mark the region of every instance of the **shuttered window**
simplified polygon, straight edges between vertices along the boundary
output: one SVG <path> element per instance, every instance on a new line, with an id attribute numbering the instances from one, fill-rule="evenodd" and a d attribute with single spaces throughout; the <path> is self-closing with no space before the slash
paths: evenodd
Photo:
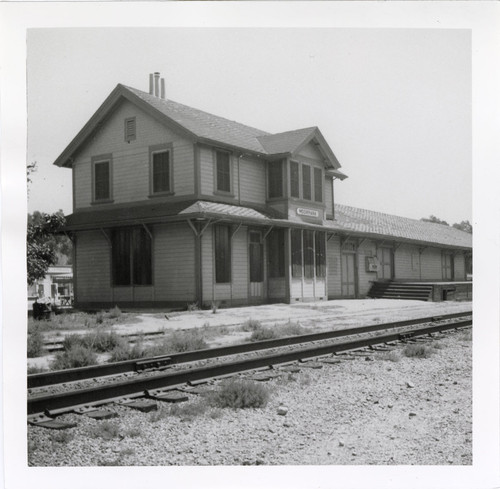
<path id="1" fill-rule="evenodd" d="M 319 168 L 314 168 L 314 200 L 317 202 L 322 202 L 322 170 Z"/>
<path id="2" fill-rule="evenodd" d="M 217 191 L 226 192 L 231 192 L 231 182 L 230 159 L 230 154 L 226 152 L 222 151 L 216 151 L 216 183 Z"/>
<path id="3" fill-rule="evenodd" d="M 304 274 L 305 278 L 314 278 L 314 231 L 304 230 L 303 233 L 303 246 Z"/>
<path id="4" fill-rule="evenodd" d="M 302 277 L 302 235 L 301 230 L 295 230 L 295 229 L 291 231 L 291 243 L 292 265 L 292 277 Z"/>
<path id="5" fill-rule="evenodd" d="M 170 181 L 170 151 L 162 151 L 160 152 L 156 152 L 152 154 L 152 167 L 153 189 L 153 193 L 163 192 L 167 192 L 171 190 Z"/>
<path id="6" fill-rule="evenodd" d="M 106 200 L 110 199 L 110 161 L 100 161 L 94 163 L 94 200 L 97 201 L 102 200 Z"/>
<path id="7" fill-rule="evenodd" d="M 269 278 L 281 278 L 285 276 L 285 235 L 283 229 L 274 229 L 269 234 L 267 238 L 268 246 L 268 256 Z"/>
<path id="8" fill-rule="evenodd" d="M 311 170 L 310 166 L 306 165 L 302 165 L 302 169 L 303 189 L 303 199 L 307 200 L 311 200 Z"/>
<path id="9" fill-rule="evenodd" d="M 135 228 L 125 228 L 112 230 L 112 273 L 114 286 L 152 285 L 152 247 L 151 238 L 148 232 L 142 227 Z"/>
<path id="10" fill-rule="evenodd" d="M 326 277 L 326 254 L 325 233 L 321 232 L 315 232 L 315 259 L 316 273 L 316 277 Z"/>
<path id="11" fill-rule="evenodd" d="M 230 231 L 229 226 L 221 225 L 214 226 L 215 240 L 215 263 L 216 283 L 229 283 L 231 280 L 231 254 Z"/>
<path id="12" fill-rule="evenodd" d="M 290 182 L 291 186 L 290 191 L 291 193 L 291 197 L 300 198 L 300 192 L 299 169 L 299 163 L 291 161 L 290 164 Z"/>
<path id="13" fill-rule="evenodd" d="M 136 139 L 136 119 L 135 117 L 125 118 L 124 130 L 125 134 L 124 137 L 126 142 L 129 142 Z"/>
<path id="14" fill-rule="evenodd" d="M 269 198 L 278 198 L 283 196 L 283 187 L 282 164 L 281 160 L 276 162 L 270 162 L 268 165 L 268 188 Z"/>

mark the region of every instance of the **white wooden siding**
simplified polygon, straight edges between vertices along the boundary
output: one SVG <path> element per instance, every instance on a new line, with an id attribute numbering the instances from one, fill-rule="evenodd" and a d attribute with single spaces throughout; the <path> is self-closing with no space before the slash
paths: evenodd
<path id="1" fill-rule="evenodd" d="M 328 275 L 327 277 L 328 297 L 332 298 L 341 296 L 341 276 L 340 253 L 340 237 L 332 237 L 327 243 L 327 271 Z"/>
<path id="2" fill-rule="evenodd" d="M 265 162 L 251 159 L 242 158 L 239 163 L 241 176 L 240 181 L 241 202 L 252 202 L 264 205 L 266 201 L 266 167 Z"/>
<path id="3" fill-rule="evenodd" d="M 76 257 L 76 274 L 77 284 L 76 291 L 77 295 L 76 302 L 99 302 L 112 301 L 111 281 L 110 272 L 110 252 L 108 242 L 102 233 L 98 231 L 82 232 L 77 234 Z"/>
<path id="4" fill-rule="evenodd" d="M 420 258 L 418 250 L 418 247 L 414 246 L 402 245 L 395 251 L 395 278 L 402 280 L 420 280 Z"/>
<path id="5" fill-rule="evenodd" d="M 154 267 L 155 301 L 184 301 L 188 303 L 195 301 L 195 239 L 192 231 L 187 224 L 178 224 L 174 225 L 154 225 L 154 257 L 153 261 Z"/>
<path id="6" fill-rule="evenodd" d="M 442 271 L 441 254 L 441 250 L 437 248 L 428 248 L 423 251 L 420 258 L 421 266 L 421 280 L 442 280 Z"/>
<path id="7" fill-rule="evenodd" d="M 318 151 L 313 143 L 309 143 L 305 146 L 304 146 L 298 154 L 300 156 L 304 156 L 308 158 L 314 159 L 320 162 L 321 162 L 325 159 L 324 158 L 320 151 Z"/>
<path id="8" fill-rule="evenodd" d="M 112 192 L 114 203 L 120 203 L 138 201 L 147 199 L 150 193 L 149 184 L 149 146 L 166 143 L 173 143 L 173 190 L 176 195 L 189 195 L 194 193 L 194 156 L 193 143 L 160 124 L 144 112 L 131 103 L 127 101 L 121 104 L 102 127 L 75 157 L 74 169 L 75 175 L 75 205 L 77 209 L 90 206 L 92 197 L 91 178 L 91 157 L 111 153 L 113 162 L 112 179 L 113 188 Z M 136 116 L 137 138 L 128 144 L 124 139 L 124 118 Z"/>

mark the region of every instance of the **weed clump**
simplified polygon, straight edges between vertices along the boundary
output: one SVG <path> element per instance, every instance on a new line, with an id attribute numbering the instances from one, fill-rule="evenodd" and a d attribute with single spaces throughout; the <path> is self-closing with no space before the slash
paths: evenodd
<path id="1" fill-rule="evenodd" d="M 170 415 L 179 417 L 183 420 L 191 420 L 196 417 L 202 415 L 207 411 L 208 407 L 206 404 L 200 402 L 196 403 L 174 404 L 170 409 Z"/>
<path id="2" fill-rule="evenodd" d="M 80 346 L 101 353 L 111 351 L 120 346 L 126 345 L 126 341 L 115 332 L 105 332 L 101 330 L 96 330 L 98 331 L 82 335 L 74 334 L 68 335 L 64 338 L 63 345 L 64 350 L 70 350 L 76 346 Z"/>
<path id="3" fill-rule="evenodd" d="M 307 330 L 301 326 L 299 322 L 291 322 L 289 319 L 288 323 L 282 324 L 276 324 L 272 327 L 261 326 L 261 322 L 249 319 L 242 327 L 244 331 L 252 331 L 252 335 L 250 337 L 250 341 L 260 341 L 289 336 L 293 336 L 305 334 Z"/>
<path id="4" fill-rule="evenodd" d="M 208 345 L 199 330 L 193 330 L 191 331 L 174 331 L 165 343 L 170 352 L 181 352 L 199 350 L 208 348 Z"/>
<path id="5" fill-rule="evenodd" d="M 417 343 L 415 344 L 410 344 L 406 346 L 403 350 L 403 354 L 407 357 L 414 358 L 412 357 L 421 358 L 429 358 L 434 352 L 433 348 L 427 345 Z"/>
<path id="6" fill-rule="evenodd" d="M 215 407 L 225 408 L 227 407 L 236 409 L 249 408 L 257 408 L 264 407 L 267 403 L 269 399 L 269 390 L 264 386 L 255 382 L 244 380 L 233 380 L 223 384 L 218 390 L 211 395 L 210 401 Z"/>
<path id="7" fill-rule="evenodd" d="M 108 441 L 118 437 L 119 433 L 119 425 L 116 423 L 108 421 L 102 421 L 97 424 L 89 428 L 89 435 L 93 438 L 101 438 Z"/>
<path id="8" fill-rule="evenodd" d="M 115 307 L 109 311 L 108 316 L 109 318 L 114 319 L 121 317 L 122 313 L 121 309 L 117 306 L 115 304 Z"/>
<path id="9" fill-rule="evenodd" d="M 51 365 L 52 370 L 61 370 L 65 369 L 83 367 L 98 364 L 96 353 L 92 350 L 81 345 L 76 345 L 71 348 L 57 354 Z"/>
<path id="10" fill-rule="evenodd" d="M 41 356 L 44 352 L 44 348 L 43 337 L 39 329 L 33 328 L 31 332 L 28 333 L 27 344 L 27 354 L 28 358 L 33 358 Z"/>
<path id="11" fill-rule="evenodd" d="M 254 342 L 257 341 L 261 341 L 273 339 L 278 338 L 278 331 L 275 329 L 267 327 L 262 327 L 259 329 L 257 329 L 253 331 L 250 337 L 250 341 Z"/>

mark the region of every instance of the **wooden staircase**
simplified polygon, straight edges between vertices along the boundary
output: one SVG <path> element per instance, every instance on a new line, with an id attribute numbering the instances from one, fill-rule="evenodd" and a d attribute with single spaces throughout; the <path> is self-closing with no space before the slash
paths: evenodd
<path id="1" fill-rule="evenodd" d="M 433 288 L 432 284 L 410 283 L 397 282 L 393 281 L 384 281 L 382 282 L 374 282 L 371 287 L 367 295 L 369 297 L 374 298 L 397 299 L 415 300 L 428 301 L 432 299 Z"/>

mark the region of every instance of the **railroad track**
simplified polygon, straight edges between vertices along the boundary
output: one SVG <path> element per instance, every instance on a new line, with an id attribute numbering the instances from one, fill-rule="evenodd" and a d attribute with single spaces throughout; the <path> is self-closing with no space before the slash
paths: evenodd
<path id="1" fill-rule="evenodd" d="M 470 312 L 366 326 L 355 328 L 296 336 L 171 355 L 70 370 L 30 375 L 28 379 L 28 387 L 38 387 L 130 372 L 137 372 L 154 369 L 167 369 L 173 365 L 265 350 L 273 350 L 266 354 L 223 362 L 219 361 L 199 367 L 181 369 L 171 372 L 160 371 L 156 376 L 140 376 L 90 388 L 78 389 L 55 394 L 33 395 L 28 398 L 28 422 L 49 426 L 53 421 L 50 417 L 82 408 L 94 409 L 98 406 L 123 398 L 134 399 L 146 396 L 166 401 L 164 393 L 181 386 L 194 385 L 216 378 L 220 378 L 239 373 L 271 368 L 287 363 L 374 346 L 374 345 L 409 339 L 472 325 L 472 312 Z M 347 341 L 329 341 L 347 338 Z"/>

